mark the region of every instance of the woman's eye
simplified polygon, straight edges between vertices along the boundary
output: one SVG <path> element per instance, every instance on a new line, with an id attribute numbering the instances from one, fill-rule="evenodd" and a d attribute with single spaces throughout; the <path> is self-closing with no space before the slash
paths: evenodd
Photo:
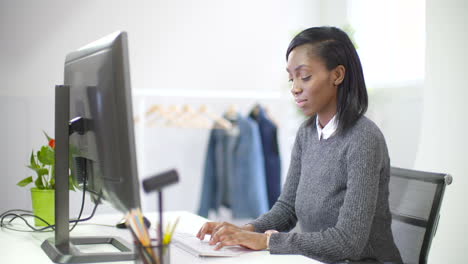
<path id="1" fill-rule="evenodd" d="M 311 77 L 311 75 L 308 76 L 300 78 L 304 81 L 308 81 Z"/>
<path id="2" fill-rule="evenodd" d="M 293 82 L 293 79 L 289 79 L 288 82 Z"/>

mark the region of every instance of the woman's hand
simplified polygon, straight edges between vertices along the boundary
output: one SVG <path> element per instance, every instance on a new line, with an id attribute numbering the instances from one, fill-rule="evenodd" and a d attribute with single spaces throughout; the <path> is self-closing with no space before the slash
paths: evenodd
<path id="1" fill-rule="evenodd" d="M 247 225 L 242 228 L 232 224 L 225 222 L 220 223 L 218 222 L 206 222 L 202 227 L 196 236 L 203 241 L 205 234 L 210 234 L 211 236 L 210 245 L 216 245 L 215 250 L 218 250 L 225 246 L 239 245 L 255 250 L 261 250 L 267 248 L 267 238 L 266 234 L 252 232 L 255 228 L 251 225 Z"/>
<path id="2" fill-rule="evenodd" d="M 229 226 L 222 226 L 211 236 L 210 245 L 216 245 L 215 250 L 218 250 L 225 246 L 239 245 L 255 250 L 262 250 L 267 248 L 267 234 L 252 232 Z"/>
<path id="3" fill-rule="evenodd" d="M 221 227 L 225 226 L 229 226 L 233 228 L 236 228 L 248 231 L 254 231 L 254 226 L 249 224 L 242 227 L 239 227 L 230 223 L 226 222 L 206 222 L 201 228 L 197 234 L 196 237 L 200 239 L 201 240 L 203 240 L 206 234 L 212 235 L 213 234 L 218 231 Z"/>

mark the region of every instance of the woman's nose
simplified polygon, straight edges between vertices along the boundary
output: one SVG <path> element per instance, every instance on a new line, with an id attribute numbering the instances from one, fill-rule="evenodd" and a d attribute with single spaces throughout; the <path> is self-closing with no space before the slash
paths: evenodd
<path id="1" fill-rule="evenodd" d="M 297 86 L 293 84 L 292 86 L 291 93 L 295 96 L 299 94 L 303 91 L 300 87 L 297 87 Z"/>

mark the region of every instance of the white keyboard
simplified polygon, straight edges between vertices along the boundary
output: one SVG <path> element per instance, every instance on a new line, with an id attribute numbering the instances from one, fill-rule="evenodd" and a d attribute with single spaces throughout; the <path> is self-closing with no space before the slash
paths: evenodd
<path id="1" fill-rule="evenodd" d="M 196 256 L 224 257 L 232 257 L 241 255 L 248 252 L 252 252 L 252 250 L 239 246 L 226 246 L 218 250 L 214 250 L 215 245 L 209 245 L 209 240 L 210 236 L 205 236 L 205 239 L 202 241 L 193 235 L 189 234 L 179 233 L 174 233 L 172 240 L 174 245 Z"/>

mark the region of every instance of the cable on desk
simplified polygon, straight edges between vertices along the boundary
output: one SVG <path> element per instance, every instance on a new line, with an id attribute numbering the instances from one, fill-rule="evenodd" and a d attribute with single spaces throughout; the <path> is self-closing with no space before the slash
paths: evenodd
<path id="1" fill-rule="evenodd" d="M 5 212 L 0 215 L 0 227 L 15 231 L 24 232 L 48 232 L 48 228 L 49 229 L 55 230 L 55 225 L 50 225 L 47 221 L 40 217 L 35 215 L 31 214 L 32 212 L 28 210 L 17 209 L 13 209 Z M 83 183 L 83 190 L 82 201 L 80 211 L 77 220 L 70 220 L 69 223 L 74 223 L 74 224 L 69 231 L 70 232 L 75 228 L 78 222 L 82 222 L 90 220 L 94 215 L 102 197 L 102 191 L 98 194 L 98 198 L 91 214 L 88 218 L 80 219 L 84 208 L 85 200 L 86 186 L 87 182 L 85 176 Z M 12 224 L 10 223 L 17 218 L 22 219 L 28 227 L 32 229 L 32 231 L 22 230 L 12 228 L 7 226 L 4 222 L 5 218 L 9 216 L 13 216 L 8 222 L 8 224 Z M 29 223 L 23 216 L 29 216 L 37 218 L 46 224 L 48 226 L 38 229 L 31 225 Z M 27 212 L 27 214 L 23 214 L 9 213 L 12 212 L 18 212 Z"/>
<path id="2" fill-rule="evenodd" d="M 4 215 L 8 213 L 17 211 L 20 212 L 32 213 L 33 212 L 29 210 L 19 209 L 10 209 L 12 210 L 7 210 L 7 211 L 2 213 L 1 215 L 0 213 L 0 218 L 4 216 Z"/>
<path id="3" fill-rule="evenodd" d="M 44 228 L 38 229 L 31 225 L 29 223 L 23 216 L 29 216 L 36 217 L 48 224 L 47 221 L 46 221 L 39 217 L 32 214 L 20 214 L 20 215 L 12 213 L 8 213 L 10 214 L 6 214 L 1 218 L 0 225 L 1 228 L 5 228 L 11 230 L 23 232 L 47 232 L 50 230 L 45 230 L 50 228 L 50 225 Z M 14 219 L 19 218 L 24 221 L 27 226 L 33 230 L 34 231 L 15 229 L 8 226 L 11 222 L 12 219 L 6 224 L 3 223 L 4 219 L 9 216 L 14 216 L 13 220 Z"/>

